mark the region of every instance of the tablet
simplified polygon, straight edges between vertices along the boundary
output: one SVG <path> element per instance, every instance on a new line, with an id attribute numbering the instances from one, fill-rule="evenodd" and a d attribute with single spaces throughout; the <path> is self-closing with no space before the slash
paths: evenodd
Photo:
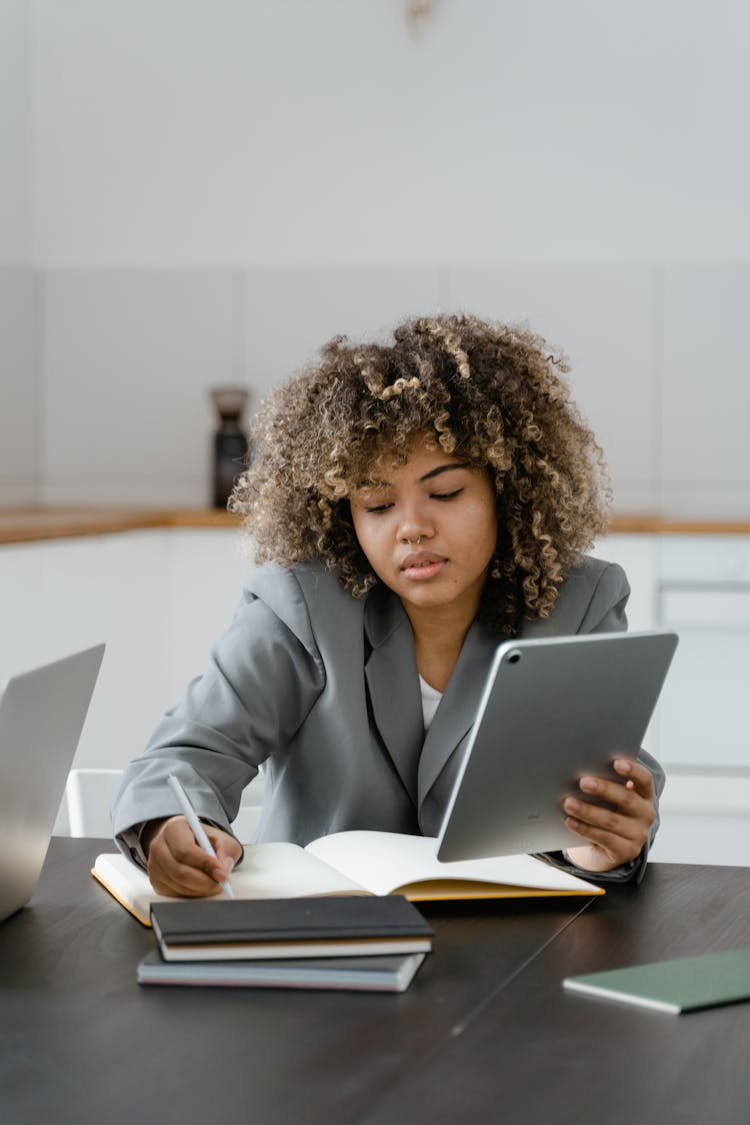
<path id="1" fill-rule="evenodd" d="M 502 643 L 496 651 L 471 734 L 438 837 L 437 858 L 444 861 L 555 850 L 582 844 L 581 838 L 565 828 L 561 804 L 566 795 L 581 795 L 577 782 L 585 774 L 620 779 L 611 766 L 616 756 L 637 756 L 679 639 L 673 632 L 653 631 L 638 633 L 606 633 Z"/>

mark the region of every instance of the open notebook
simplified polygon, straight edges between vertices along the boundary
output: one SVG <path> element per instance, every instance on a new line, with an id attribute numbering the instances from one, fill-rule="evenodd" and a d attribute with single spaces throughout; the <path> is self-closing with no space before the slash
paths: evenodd
<path id="1" fill-rule="evenodd" d="M 318 838 L 304 848 L 292 843 L 265 843 L 248 846 L 243 864 L 230 877 L 236 898 L 284 898 L 340 894 L 401 894 L 413 901 L 483 898 L 506 898 L 603 894 L 602 889 L 529 855 L 498 857 L 442 864 L 435 856 L 436 838 L 374 831 L 349 831 Z M 149 904 L 162 898 L 153 890 L 146 874 L 120 853 L 98 855 L 91 874 L 144 925 L 149 925 Z"/>

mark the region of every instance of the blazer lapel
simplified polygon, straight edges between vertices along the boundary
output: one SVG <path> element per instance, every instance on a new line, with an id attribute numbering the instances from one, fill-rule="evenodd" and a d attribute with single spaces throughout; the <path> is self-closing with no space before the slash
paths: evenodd
<path id="1" fill-rule="evenodd" d="M 417 765 L 424 738 L 424 730 L 418 677 L 411 626 L 400 602 L 379 586 L 369 595 L 365 608 L 365 633 L 372 649 L 364 667 L 373 718 L 386 748 L 407 791 L 416 805 L 417 791 Z"/>
<path id="2" fill-rule="evenodd" d="M 418 770 L 418 802 L 420 809 L 431 789 L 473 723 L 495 649 L 501 639 L 475 621 L 469 630 L 460 655 L 437 710 L 423 747 Z"/>

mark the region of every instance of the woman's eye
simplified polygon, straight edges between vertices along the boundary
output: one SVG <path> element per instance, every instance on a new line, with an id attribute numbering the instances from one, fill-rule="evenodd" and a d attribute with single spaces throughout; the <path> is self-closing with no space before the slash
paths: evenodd
<path id="1" fill-rule="evenodd" d="M 450 500 L 459 496 L 463 492 L 464 488 L 459 488 L 453 491 L 442 493 L 431 493 L 431 498 L 442 501 Z"/>
<path id="2" fill-rule="evenodd" d="M 365 510 L 369 514 L 376 514 L 384 512 L 390 508 L 392 504 L 388 502 L 383 503 L 378 505 L 367 506 Z"/>

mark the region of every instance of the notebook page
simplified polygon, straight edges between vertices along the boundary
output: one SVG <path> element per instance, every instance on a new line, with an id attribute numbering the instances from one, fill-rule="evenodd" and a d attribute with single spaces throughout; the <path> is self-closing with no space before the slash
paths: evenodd
<path id="1" fill-rule="evenodd" d="M 297 845 L 283 842 L 252 845 L 246 848 L 244 861 L 229 878 L 237 899 L 303 897 L 321 895 L 363 893 L 363 887 L 320 859 L 307 853 Z M 145 873 L 120 853 L 98 855 L 92 873 L 118 901 L 144 924 L 148 924 L 150 902 L 170 900 L 156 893 Z"/>
<path id="2" fill-rule="evenodd" d="M 498 884 L 555 891 L 576 891 L 599 893 L 599 889 L 578 878 L 529 855 L 495 857 L 485 859 L 444 863 L 436 860 L 436 838 L 374 831 L 348 831 L 316 839 L 306 846 L 306 850 L 376 894 L 388 894 L 401 887 L 424 880 L 440 881 L 448 879 L 479 880 Z"/>

